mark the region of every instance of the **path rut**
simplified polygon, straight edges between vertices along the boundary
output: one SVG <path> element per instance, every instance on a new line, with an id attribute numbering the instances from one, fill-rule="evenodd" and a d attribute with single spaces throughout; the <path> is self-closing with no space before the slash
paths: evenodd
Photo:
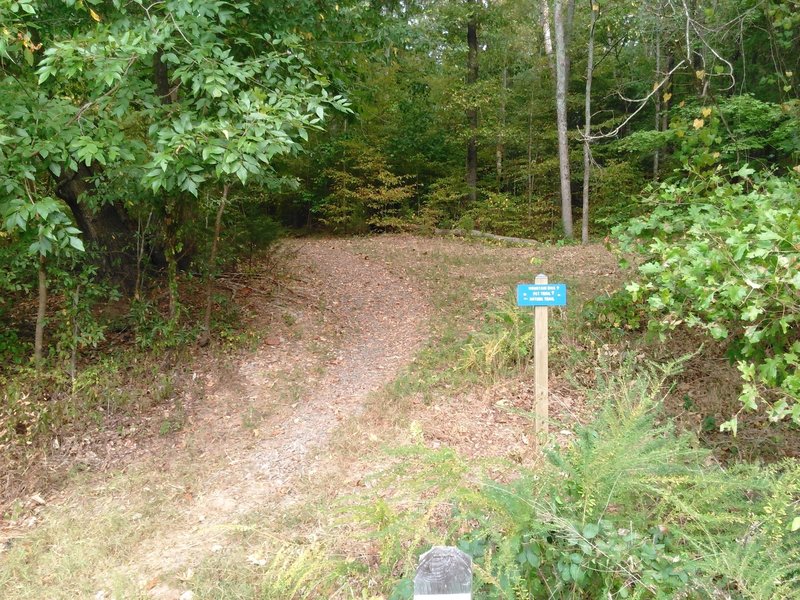
<path id="1" fill-rule="evenodd" d="M 276 414 L 264 428 L 270 433 L 245 449 L 225 448 L 225 459 L 196 487 L 200 492 L 185 509 L 187 518 L 175 528 L 141 544 L 126 571 L 144 583 L 160 573 L 177 570 L 196 562 L 224 538 L 226 526 L 249 512 L 274 503 L 292 503 L 293 497 L 292 480 L 315 471 L 314 455 L 325 446 L 340 422 L 360 414 L 369 395 L 389 383 L 412 358 L 426 337 L 428 309 L 423 295 L 411 280 L 359 254 L 348 240 L 320 240 L 290 241 L 296 254 L 293 268 L 304 275 L 296 291 L 323 308 L 324 320 L 342 333 L 334 351 L 325 358 L 319 356 L 312 370 L 316 373 L 324 366 L 322 374 L 307 373 L 306 392 L 289 410 Z M 306 352 L 309 340 L 286 340 L 279 349 L 265 345 L 238 367 L 236 387 L 217 386 L 222 390 L 210 404 L 228 406 L 239 398 L 249 398 L 257 403 L 269 403 L 275 374 L 274 366 Z M 174 593 L 159 586 L 150 591 L 155 596 L 168 597 Z M 195 516 L 201 514 L 202 522 L 199 526 Z"/>

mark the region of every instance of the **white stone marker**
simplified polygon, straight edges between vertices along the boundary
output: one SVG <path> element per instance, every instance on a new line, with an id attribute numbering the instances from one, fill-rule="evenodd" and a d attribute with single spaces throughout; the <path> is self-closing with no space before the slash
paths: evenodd
<path id="1" fill-rule="evenodd" d="M 416 575 L 414 581 L 414 600 L 472 600 L 472 561 L 470 556 L 457 548 L 448 546 L 434 546 L 428 551 L 421 555 Z"/>

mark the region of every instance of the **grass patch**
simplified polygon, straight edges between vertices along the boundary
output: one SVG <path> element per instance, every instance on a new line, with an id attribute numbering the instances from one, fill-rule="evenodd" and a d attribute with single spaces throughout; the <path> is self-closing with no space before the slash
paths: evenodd
<path id="1" fill-rule="evenodd" d="M 173 477 L 143 471 L 136 473 L 117 473 L 100 488 L 87 484 L 78 486 L 70 501 L 54 510 L 47 509 L 38 517 L 40 521 L 33 530 L 22 537 L 10 539 L 0 561 L 0 587 L 3 591 L 3 598 L 10 600 L 71 599 L 78 597 L 94 597 L 98 591 L 105 590 L 109 598 L 142 598 L 137 581 L 118 567 L 124 565 L 133 547 L 147 539 L 177 512 L 176 500 L 181 492 Z"/>
<path id="2" fill-rule="evenodd" d="M 766 469 L 750 463 L 721 468 L 691 435 L 678 435 L 662 415 L 664 374 L 623 372 L 600 383 L 593 392 L 603 409 L 595 422 L 581 429 L 567 448 L 549 450 L 550 464 L 533 470 L 515 467 L 513 478 L 498 478 L 493 465 L 479 466 L 447 449 L 432 449 L 419 443 L 394 451 L 400 458 L 397 466 L 384 474 L 371 504 L 358 504 L 351 521 L 363 523 L 363 533 L 378 541 L 376 551 L 381 560 L 371 576 L 384 582 L 382 591 L 394 598 L 408 598 L 417 556 L 434 544 L 456 544 L 474 558 L 476 597 L 490 599 L 523 598 L 596 598 L 719 597 L 771 599 L 795 597 L 800 591 L 800 547 L 793 523 L 800 512 L 800 464 L 790 460 Z"/>

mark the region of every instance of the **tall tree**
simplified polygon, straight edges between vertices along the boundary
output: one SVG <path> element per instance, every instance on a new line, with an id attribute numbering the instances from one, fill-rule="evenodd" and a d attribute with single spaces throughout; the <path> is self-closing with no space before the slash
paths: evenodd
<path id="1" fill-rule="evenodd" d="M 504 58 L 501 76 L 501 85 L 499 103 L 499 120 L 496 147 L 496 165 L 497 183 L 498 191 L 502 190 L 503 178 L 503 162 L 505 154 L 505 139 L 506 113 L 508 78 L 508 68 L 506 56 L 504 54 Z"/>
<path id="2" fill-rule="evenodd" d="M 477 198 L 477 178 L 478 156 L 477 140 L 478 124 L 478 113 L 474 98 L 468 98 L 467 116 L 469 127 L 469 135 L 467 143 L 466 164 L 466 182 L 468 189 L 468 195 L 470 203 L 474 203 Z M 466 81 L 468 94 L 473 94 L 470 88 L 475 86 L 478 80 L 478 21 L 476 0 L 467 0 L 469 7 L 469 12 L 467 20 L 467 41 L 468 45 Z"/>
<path id="3" fill-rule="evenodd" d="M 587 63 L 585 97 L 585 116 L 583 148 L 583 164 L 584 168 L 583 177 L 582 202 L 582 243 L 586 245 L 589 241 L 589 193 L 592 162 L 590 140 L 592 112 L 591 95 L 594 66 L 594 49 L 595 29 L 597 17 L 600 7 L 594 0 L 589 0 L 591 15 L 587 54 Z"/>
<path id="4" fill-rule="evenodd" d="M 567 87 L 568 83 L 567 64 L 567 54 L 565 32 L 565 25 L 567 17 L 563 0 L 554 0 L 555 73 L 556 77 L 556 109 L 558 144 L 562 224 L 565 237 L 572 238 L 573 232 L 571 182 L 567 128 Z"/>

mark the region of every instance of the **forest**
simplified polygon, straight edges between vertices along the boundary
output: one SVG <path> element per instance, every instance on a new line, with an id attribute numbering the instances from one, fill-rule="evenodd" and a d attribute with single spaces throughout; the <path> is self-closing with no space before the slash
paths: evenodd
<path id="1" fill-rule="evenodd" d="M 475 598 L 794 598 L 800 595 L 800 0 L 263 0 L 0 0 L 0 587 L 3 598 L 311 598 L 412 599 L 415 562 L 431 545 L 456 545 L 473 558 Z M 533 313 L 512 303 L 513 286 L 541 272 L 569 287 L 567 308 L 550 310 L 552 424 L 547 436 L 532 427 Z"/>

